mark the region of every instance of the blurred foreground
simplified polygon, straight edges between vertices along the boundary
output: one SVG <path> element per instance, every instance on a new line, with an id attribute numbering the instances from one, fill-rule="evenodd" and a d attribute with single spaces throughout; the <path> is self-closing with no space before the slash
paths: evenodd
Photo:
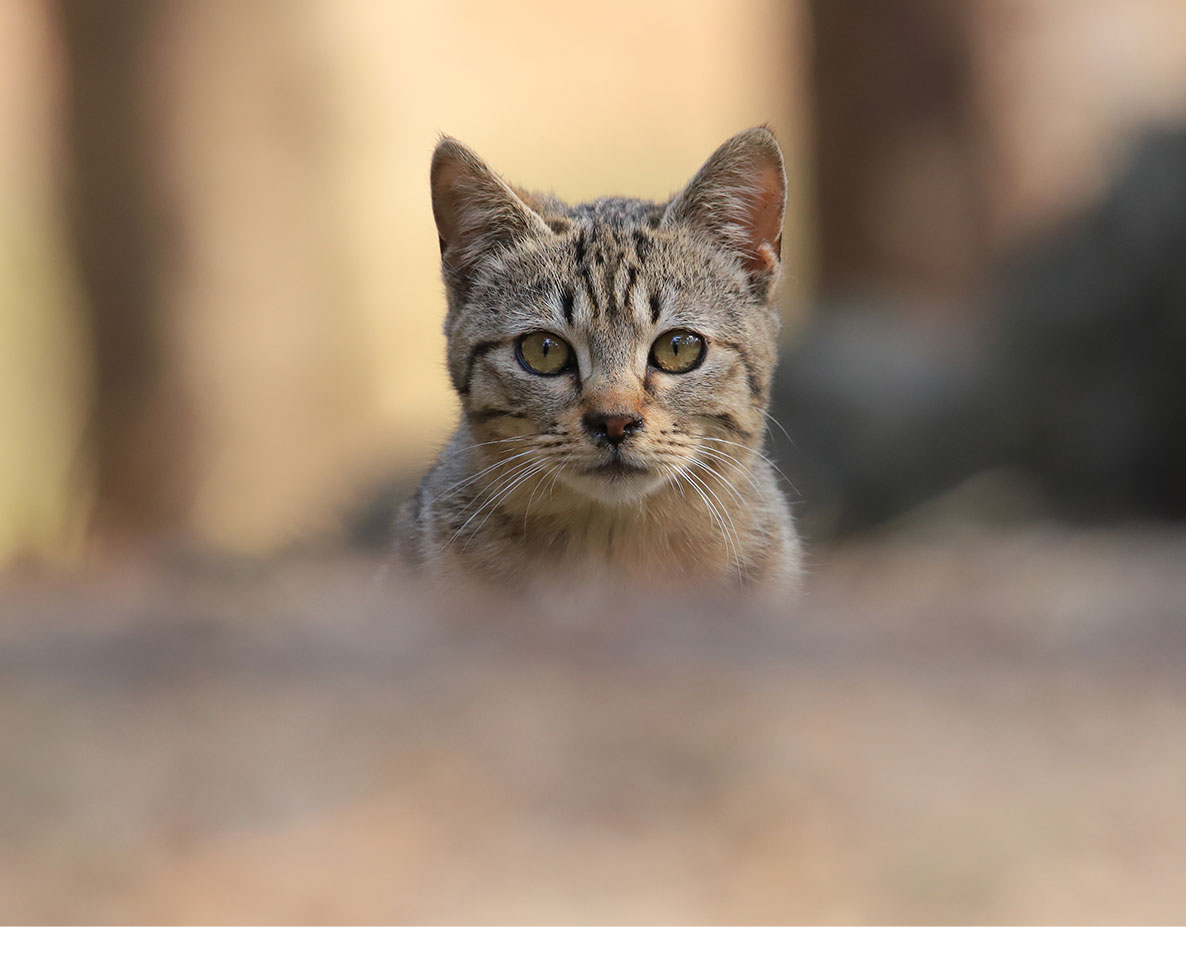
<path id="1" fill-rule="evenodd" d="M 803 608 L 790 617 L 680 601 L 591 602 L 561 595 L 544 602 L 434 601 L 410 589 L 375 598 L 371 560 L 290 563 L 274 574 L 182 567 L 62 584 L 29 579 L 0 588 L 0 703 L 6 727 L 0 746 L 0 922 L 157 923 L 1083 923 L 1177 923 L 1186 911 L 1186 532 L 1032 527 L 1006 532 L 898 540 L 891 535 L 820 556 Z"/>

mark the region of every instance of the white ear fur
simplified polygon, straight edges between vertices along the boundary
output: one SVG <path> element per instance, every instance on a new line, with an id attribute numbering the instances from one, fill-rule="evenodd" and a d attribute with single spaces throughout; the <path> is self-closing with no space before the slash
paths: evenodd
<path id="1" fill-rule="evenodd" d="M 433 213 L 437 226 L 446 278 L 452 285 L 458 285 L 481 258 L 497 247 L 531 235 L 545 235 L 551 232 L 541 216 L 522 201 L 513 188 L 490 169 L 480 157 L 455 139 L 444 137 L 434 152 L 430 176 Z"/>
<path id="2" fill-rule="evenodd" d="M 756 291 L 765 299 L 770 295 L 779 267 L 782 229 L 787 189 L 782 155 L 776 140 L 768 129 L 761 127 L 741 132 L 722 144 L 682 191 L 668 205 L 661 224 L 682 223 L 696 227 L 733 252 L 746 270 Z"/>

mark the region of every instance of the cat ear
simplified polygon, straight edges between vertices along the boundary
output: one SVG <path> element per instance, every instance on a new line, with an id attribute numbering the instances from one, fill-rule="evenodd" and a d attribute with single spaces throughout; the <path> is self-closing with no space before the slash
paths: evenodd
<path id="1" fill-rule="evenodd" d="M 437 226 L 446 281 L 453 287 L 462 287 L 468 275 L 481 259 L 497 248 L 533 235 L 539 236 L 551 233 L 544 220 L 517 195 L 515 190 L 490 169 L 480 157 L 455 139 L 443 137 L 434 152 L 430 176 L 433 213 Z"/>
<path id="2" fill-rule="evenodd" d="M 680 223 L 697 228 L 734 253 L 750 276 L 751 286 L 757 296 L 764 301 L 771 296 L 779 265 L 787 187 L 782 155 L 776 139 L 769 129 L 760 126 L 737 134 L 721 145 L 683 190 L 668 204 L 661 225 Z"/>

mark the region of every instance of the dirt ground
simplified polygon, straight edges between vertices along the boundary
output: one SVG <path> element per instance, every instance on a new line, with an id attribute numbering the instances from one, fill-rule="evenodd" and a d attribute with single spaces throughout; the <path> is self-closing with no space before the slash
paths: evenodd
<path id="1" fill-rule="evenodd" d="M 1138 528 L 1092 532 L 1032 526 L 1003 533 L 881 539 L 816 555 L 805 602 L 785 613 L 655 594 L 613 598 L 560 594 L 520 603 L 469 594 L 439 600 L 411 588 L 375 596 L 371 561 L 308 558 L 271 567 L 153 567 L 89 577 L 7 577 L 0 598 L 0 923 L 1181 923 L 1186 917 L 1186 533 Z"/>

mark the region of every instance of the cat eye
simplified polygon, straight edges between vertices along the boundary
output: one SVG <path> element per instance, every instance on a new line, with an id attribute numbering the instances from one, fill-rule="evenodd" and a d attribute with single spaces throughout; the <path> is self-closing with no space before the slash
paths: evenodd
<path id="1" fill-rule="evenodd" d="M 516 355 L 519 362 L 528 372 L 544 376 L 551 376 L 559 374 L 570 367 L 574 359 L 572 348 L 566 341 L 550 333 L 538 331 L 521 336 L 516 343 Z"/>
<path id="2" fill-rule="evenodd" d="M 706 340 L 701 336 L 691 331 L 683 329 L 674 329 L 659 336 L 651 347 L 650 361 L 653 366 L 668 373 L 685 373 L 697 367 L 703 359 L 706 351 Z"/>

